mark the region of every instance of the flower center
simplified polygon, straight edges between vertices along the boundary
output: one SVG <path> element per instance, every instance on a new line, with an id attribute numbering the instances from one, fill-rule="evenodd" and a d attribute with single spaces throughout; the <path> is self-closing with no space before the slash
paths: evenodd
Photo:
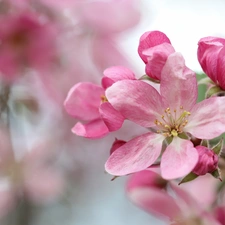
<path id="1" fill-rule="evenodd" d="M 108 101 L 108 100 L 105 95 L 101 95 L 101 103 L 109 102 Z"/>
<path id="2" fill-rule="evenodd" d="M 161 115 L 161 118 L 155 120 L 155 123 L 157 127 L 157 133 L 160 133 L 167 137 L 171 137 L 171 136 L 175 137 L 179 134 L 183 132 L 183 128 L 186 126 L 188 122 L 187 118 L 191 115 L 191 113 L 183 109 L 183 106 L 179 106 L 181 107 L 177 110 L 178 109 L 174 109 L 172 112 L 170 108 L 165 109 L 164 111 L 165 113 Z"/>

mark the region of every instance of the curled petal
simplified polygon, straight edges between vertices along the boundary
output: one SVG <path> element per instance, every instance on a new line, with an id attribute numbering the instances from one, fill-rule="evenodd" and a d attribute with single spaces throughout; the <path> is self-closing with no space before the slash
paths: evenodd
<path id="1" fill-rule="evenodd" d="M 185 66 L 185 62 L 183 56 L 178 52 L 172 54 L 168 57 L 167 61 L 162 71 L 161 78 L 161 85 L 160 90 L 164 101 L 167 102 L 172 109 L 179 109 L 182 105 L 185 110 L 189 111 L 195 104 L 198 96 L 197 81 L 195 73 L 189 69 Z"/>
<path id="2" fill-rule="evenodd" d="M 123 123 L 125 118 L 116 110 L 115 110 L 109 102 L 102 103 L 99 109 L 100 113 L 102 118 L 109 130 L 110 131 L 114 131 L 120 129 Z"/>
<path id="3" fill-rule="evenodd" d="M 192 171 L 196 164 L 198 160 L 198 155 L 197 151 L 193 146 L 192 142 L 188 140 L 181 139 L 177 137 L 175 138 L 174 138 L 172 142 L 166 149 L 162 156 L 161 163 L 161 173 L 163 178 L 166 179 L 174 179 L 182 177 L 186 175 Z"/>
<path id="4" fill-rule="evenodd" d="M 114 66 L 116 67 L 111 67 L 104 70 L 104 77 L 102 79 L 102 85 L 104 89 L 106 89 L 111 86 L 111 85 L 117 81 L 122 80 L 135 80 L 135 76 L 133 72 L 129 69 L 125 67 L 121 66 Z"/>
<path id="5" fill-rule="evenodd" d="M 145 70 L 147 75 L 154 79 L 161 80 L 161 73 L 162 69 L 164 66 L 169 55 L 176 51 L 175 50 L 172 45 L 168 43 L 165 43 L 158 45 L 143 51 L 143 54 L 147 56 L 148 58 L 148 62 L 147 62 Z"/>
<path id="6" fill-rule="evenodd" d="M 221 38 L 213 37 L 205 37 L 201 39 L 200 39 L 198 43 L 198 50 L 197 54 L 199 62 L 204 72 L 216 83 L 218 78 L 217 66 L 219 54 L 222 48 L 224 47 L 225 43 L 225 39 Z"/>
<path id="7" fill-rule="evenodd" d="M 132 173 L 140 171 L 145 169 L 154 163 L 160 154 L 162 146 L 163 137 L 160 135 L 152 133 L 147 133 L 137 137 L 126 143 L 113 152 L 105 164 L 105 168 L 107 172 L 113 175 L 118 176 L 126 175 Z"/>
<path id="8" fill-rule="evenodd" d="M 98 138 L 99 138 L 103 137 L 109 133 L 109 131 L 107 127 L 101 118 L 96 120 L 92 121 L 86 124 L 83 124 L 79 122 L 72 128 L 72 132 L 79 136 L 80 136 L 93 139 Z"/>
<path id="9" fill-rule="evenodd" d="M 100 117 L 99 111 L 99 107 L 101 102 L 101 96 L 104 96 L 104 89 L 101 87 L 97 85 L 90 83 L 86 82 L 82 82 L 77 84 L 71 88 L 64 103 L 65 108 L 68 113 L 78 119 L 88 121 L 96 119 Z"/>
<path id="10" fill-rule="evenodd" d="M 201 139 L 211 139 L 216 137 L 222 134 L 225 130 L 225 97 L 211 97 L 211 98 L 203 100 L 204 101 L 200 102 L 194 106 L 191 112 L 191 116 L 189 117 L 189 121 L 186 126 L 185 125 L 184 131 L 191 133 L 194 136 Z"/>
<path id="11" fill-rule="evenodd" d="M 218 62 L 217 69 L 217 78 L 219 86 L 224 90 L 225 90 L 225 75 L 224 77 L 225 71 L 225 48 L 223 47 L 219 53 L 218 55 L 218 59 L 217 64 Z"/>
<path id="12" fill-rule="evenodd" d="M 157 31 L 153 31 L 149 32 L 145 32 L 141 37 L 139 42 L 138 51 L 139 55 L 146 64 L 148 61 L 147 57 L 144 53 L 143 55 L 143 51 L 155 46 L 159 45 L 163 43 L 171 43 L 169 39 L 163 32 Z"/>
<path id="13" fill-rule="evenodd" d="M 145 127 L 150 127 L 155 126 L 155 119 L 162 114 L 164 108 L 162 105 L 161 97 L 157 91 L 150 85 L 144 82 L 136 80 L 122 80 L 124 81 L 119 81 L 115 83 L 109 88 L 106 91 L 106 96 L 109 101 L 115 109 L 119 111 L 125 118 Z"/>

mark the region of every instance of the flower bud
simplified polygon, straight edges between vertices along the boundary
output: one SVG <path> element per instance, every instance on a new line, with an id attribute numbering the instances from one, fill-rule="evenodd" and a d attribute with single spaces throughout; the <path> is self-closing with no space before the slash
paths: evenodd
<path id="1" fill-rule="evenodd" d="M 114 141 L 110 150 L 110 155 L 116 150 L 120 147 L 126 143 L 126 141 L 115 139 L 115 141 Z"/>
<path id="2" fill-rule="evenodd" d="M 196 146 L 196 150 L 197 150 L 199 155 L 199 159 L 197 164 L 192 172 L 198 175 L 204 175 L 207 173 L 211 173 L 217 169 L 218 167 L 218 155 L 215 154 L 212 150 L 207 148 L 208 147 L 202 146 Z"/>

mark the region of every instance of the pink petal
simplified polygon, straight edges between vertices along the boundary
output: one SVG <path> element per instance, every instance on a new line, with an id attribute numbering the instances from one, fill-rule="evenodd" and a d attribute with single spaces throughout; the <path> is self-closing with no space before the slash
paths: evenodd
<path id="1" fill-rule="evenodd" d="M 156 126 L 154 122 L 156 118 L 160 116 L 163 112 L 164 107 L 162 105 L 161 97 L 157 91 L 150 85 L 144 82 L 136 80 L 132 81 L 133 80 L 122 80 L 124 81 L 119 81 L 115 83 L 109 88 L 106 91 L 106 96 L 108 100 L 116 110 L 117 110 L 126 118 L 136 123 L 145 127 L 149 127 Z"/>
<path id="2" fill-rule="evenodd" d="M 127 183 L 127 187 L 126 188 L 128 192 L 129 192 L 137 188 L 147 187 L 152 188 L 158 188 L 159 190 L 165 187 L 167 183 L 167 182 L 164 181 L 159 174 L 150 170 L 144 170 L 139 172 L 138 172 L 131 175 Z"/>
<path id="3" fill-rule="evenodd" d="M 225 44 L 225 39 L 221 38 L 213 37 L 207 37 L 200 39 L 200 41 L 198 43 L 198 54 L 197 52 L 199 63 L 200 63 L 203 70 L 216 84 L 217 82 L 217 65 L 218 55 L 221 50 Z"/>
<path id="4" fill-rule="evenodd" d="M 182 186 L 186 184 L 183 184 L 180 186 L 177 185 L 177 183 L 170 182 L 170 186 L 173 191 L 175 192 L 176 196 L 179 200 L 180 202 L 184 202 L 185 204 L 182 205 L 182 210 L 184 213 L 182 214 L 190 215 L 196 213 L 194 212 L 198 212 L 204 208 L 199 204 L 200 203 L 196 201 L 190 193 L 190 190 L 184 190 Z M 188 184 L 191 184 L 193 182 L 188 182 Z M 192 187 L 190 186 L 189 186 L 190 188 Z"/>
<path id="5" fill-rule="evenodd" d="M 145 169 L 154 163 L 160 154 L 162 146 L 163 136 L 153 133 L 146 133 L 131 140 L 123 145 L 111 154 L 105 165 L 105 168 L 107 172 L 113 175 L 118 176 L 126 175 L 132 173 L 140 171 Z"/>
<path id="6" fill-rule="evenodd" d="M 135 80 L 135 76 L 133 72 L 129 69 L 125 67 L 121 66 L 114 66 L 116 67 L 111 67 L 104 70 L 104 77 L 102 79 L 102 85 L 104 89 L 106 89 L 111 86 L 111 85 L 117 81 L 122 80 Z"/>
<path id="7" fill-rule="evenodd" d="M 109 133 L 109 131 L 107 127 L 101 118 L 96 120 L 92 121 L 86 124 L 83 124 L 79 122 L 72 128 L 72 132 L 79 136 L 85 137 L 87 138 L 91 138 L 96 139 L 94 138 L 99 138 L 103 137 Z"/>
<path id="8" fill-rule="evenodd" d="M 168 37 L 163 33 L 159 31 L 153 31 L 149 32 L 145 32 L 141 37 L 139 42 L 138 51 L 138 52 L 139 55 L 146 64 L 148 61 L 147 55 L 143 54 L 143 51 L 155 46 L 159 45 L 163 43 L 171 43 Z"/>
<path id="9" fill-rule="evenodd" d="M 203 100 L 204 101 L 200 102 L 194 106 L 191 112 L 191 114 L 189 118 L 189 122 L 187 124 L 184 128 L 184 131 L 191 133 L 193 135 L 198 138 L 203 139 L 211 139 L 216 137 L 222 134 L 225 130 L 225 97 L 211 97 L 211 98 Z"/>
<path id="10" fill-rule="evenodd" d="M 128 192 L 128 196 L 131 200 L 133 202 L 137 205 L 142 208 L 146 211 L 157 216 L 158 217 L 165 217 L 170 219 L 174 219 L 178 217 L 182 214 L 178 204 L 176 203 L 174 199 L 165 192 L 159 189 L 153 188 L 144 187 L 141 187 L 134 189 L 130 192 Z"/>
<path id="11" fill-rule="evenodd" d="M 219 53 L 218 55 L 217 68 L 217 78 L 219 86 L 224 90 L 225 90 L 225 75 L 224 77 L 225 71 L 225 47 L 223 47 Z"/>
<path id="12" fill-rule="evenodd" d="M 161 80 L 161 73 L 162 69 L 164 66 L 169 55 L 176 51 L 174 50 L 172 45 L 168 43 L 165 43 L 158 45 L 143 51 L 143 55 L 146 55 L 148 58 L 148 62 L 147 62 L 145 70 L 147 75 L 154 79 Z"/>
<path id="13" fill-rule="evenodd" d="M 184 108 L 184 110 L 189 111 L 193 106 L 196 102 L 198 94 L 197 83 L 196 77 L 194 72 L 190 70 L 185 66 L 185 62 L 183 56 L 178 52 L 172 54 L 168 57 L 167 61 L 162 71 L 161 78 L 161 86 L 160 88 L 161 94 L 165 102 L 167 102 L 172 109 L 179 109 L 182 105 Z"/>
<path id="14" fill-rule="evenodd" d="M 9 180 L 1 179 L 0 180 L 0 218 L 1 218 L 7 215 L 13 208 L 16 204 L 16 194 L 13 189 L 11 185 L 8 181 Z"/>
<path id="15" fill-rule="evenodd" d="M 75 118 L 83 120 L 88 121 L 96 119 L 100 117 L 99 111 L 99 107 L 101 102 L 101 96 L 104 96 L 104 89 L 101 87 L 97 85 L 90 83 L 86 82 L 82 82 L 77 84 L 71 88 L 64 103 L 65 108 L 68 114 L 69 114 L 75 117 Z"/>
<path id="16" fill-rule="evenodd" d="M 37 171 L 31 171 L 34 173 L 31 173 L 26 177 L 25 182 L 25 193 L 29 199 L 33 202 L 37 204 L 48 202 L 53 200 L 59 196 L 63 193 L 64 184 L 62 176 L 55 171 L 51 169 L 46 169 L 42 168 Z"/>
<path id="17" fill-rule="evenodd" d="M 104 2 L 105 1 L 99 1 L 91 2 L 88 4 L 86 4 L 82 12 L 82 14 L 84 22 L 90 26 L 95 29 L 100 33 L 109 34 L 117 32 L 121 32 L 125 30 L 126 29 L 130 28 L 137 24 L 140 18 L 140 14 L 137 8 L 134 3 L 136 1 L 130 0 L 125 0 L 121 1 L 113 0 L 112 0 Z"/>
<path id="18" fill-rule="evenodd" d="M 182 138 L 175 137 L 172 142 L 166 149 L 162 156 L 161 163 L 161 169 L 162 177 L 165 179 L 174 179 L 182 177 L 190 173 L 195 166 L 198 160 L 198 155 L 197 151 L 193 146 L 192 142 L 188 140 L 180 139 Z"/>
<path id="19" fill-rule="evenodd" d="M 115 110 L 109 102 L 106 102 L 100 105 L 99 111 L 103 120 L 107 127 L 108 127 L 109 131 L 114 131 L 120 129 L 123 123 L 125 118 L 116 110 Z"/>

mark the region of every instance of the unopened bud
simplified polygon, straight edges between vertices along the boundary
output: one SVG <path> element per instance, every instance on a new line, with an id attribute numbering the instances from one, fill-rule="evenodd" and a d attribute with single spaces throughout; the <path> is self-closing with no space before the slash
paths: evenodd
<path id="1" fill-rule="evenodd" d="M 110 150 L 110 155 L 116 150 L 120 147 L 126 143 L 126 141 L 115 139 L 115 141 L 114 141 Z"/>
<path id="2" fill-rule="evenodd" d="M 213 152 L 212 150 L 204 146 L 196 146 L 196 150 L 197 150 L 199 155 L 199 159 L 197 164 L 192 172 L 198 175 L 204 175 L 207 173 L 211 173 L 217 169 L 218 167 L 218 159 L 219 161 L 218 155 Z"/>

